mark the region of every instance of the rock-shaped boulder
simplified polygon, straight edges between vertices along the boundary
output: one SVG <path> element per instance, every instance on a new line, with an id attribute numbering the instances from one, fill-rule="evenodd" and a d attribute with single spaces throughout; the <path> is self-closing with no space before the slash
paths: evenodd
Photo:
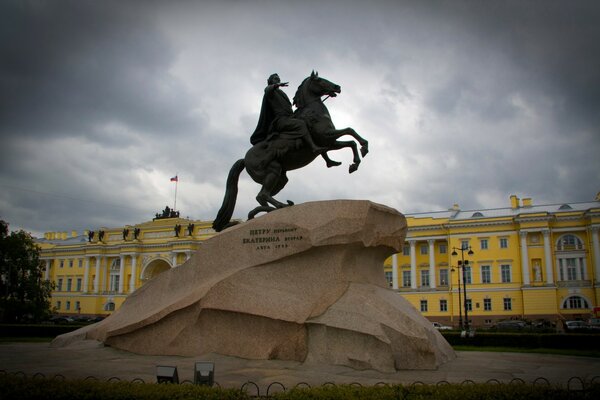
<path id="1" fill-rule="evenodd" d="M 407 228 L 404 216 L 393 209 L 367 201 L 336 200 L 306 203 L 278 210 L 230 228 L 205 241 L 195 255 L 182 265 L 161 274 L 130 295 L 119 309 L 104 321 L 58 337 L 52 344 L 58 346 L 80 339 L 95 339 L 114 347 L 142 354 L 167 355 L 199 355 L 211 352 L 253 359 L 277 359 L 345 365 L 355 368 L 388 371 L 399 369 L 433 369 L 454 357 L 454 352 L 442 336 L 403 298 L 387 286 L 382 268 L 385 259 L 402 248 Z"/>

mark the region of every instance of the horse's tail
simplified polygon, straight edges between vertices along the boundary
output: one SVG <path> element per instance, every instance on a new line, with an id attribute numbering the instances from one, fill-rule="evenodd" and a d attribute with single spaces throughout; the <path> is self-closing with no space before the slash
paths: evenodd
<path id="1" fill-rule="evenodd" d="M 214 221 L 212 226 L 215 231 L 219 232 L 228 227 L 235 207 L 237 197 L 239 176 L 245 167 L 245 163 L 244 159 L 240 159 L 234 163 L 229 173 L 226 184 L 226 190 L 222 205 Z"/>

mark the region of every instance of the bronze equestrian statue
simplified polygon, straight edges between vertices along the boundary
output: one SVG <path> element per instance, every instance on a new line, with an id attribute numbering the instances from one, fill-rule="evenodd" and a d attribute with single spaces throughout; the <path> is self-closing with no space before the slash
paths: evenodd
<path id="1" fill-rule="evenodd" d="M 314 72 L 300 84 L 293 100 L 297 108 L 292 114 L 290 101 L 280 87 L 285 87 L 288 83 L 281 83 L 278 74 L 273 74 L 269 78 L 257 127 L 251 138 L 252 146 L 243 158 L 235 162 L 228 175 L 225 194 L 222 205 L 213 224 L 213 229 L 218 232 L 234 224 L 231 220 L 236 203 L 239 177 L 244 168 L 254 181 L 263 185 L 256 198 L 260 205 L 248 213 L 248 219 L 252 219 L 258 212 L 267 212 L 294 204 L 289 200 L 285 204 L 272 197 L 280 192 L 288 182 L 287 171 L 301 168 L 310 164 L 320 153 L 329 167 L 341 165 L 327 156 L 328 151 L 351 147 L 353 154 L 353 162 L 348 169 L 350 173 L 357 170 L 361 160 L 368 152 L 368 141 L 356 133 L 352 128 L 336 129 L 326 107 L 323 103 L 322 96 L 334 97 L 341 92 L 340 86 L 320 77 Z M 355 140 L 341 141 L 336 140 L 345 135 L 351 135 Z M 356 141 L 361 145 L 359 154 Z"/>

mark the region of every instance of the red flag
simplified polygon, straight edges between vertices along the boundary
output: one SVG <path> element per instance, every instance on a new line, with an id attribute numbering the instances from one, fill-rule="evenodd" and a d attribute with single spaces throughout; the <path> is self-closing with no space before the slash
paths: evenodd
<path id="1" fill-rule="evenodd" d="M 172 182 L 178 182 L 178 176 L 173 176 L 175 177 L 171 177 L 170 180 Z"/>

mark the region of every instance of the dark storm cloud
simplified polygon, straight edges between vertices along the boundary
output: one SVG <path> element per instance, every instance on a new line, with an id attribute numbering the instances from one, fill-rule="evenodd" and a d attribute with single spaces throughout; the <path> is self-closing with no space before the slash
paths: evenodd
<path id="1" fill-rule="evenodd" d="M 38 231 L 97 228 L 144 221 L 173 200 L 169 177 L 180 174 L 178 205 L 184 215 L 211 220 L 220 205 L 228 169 L 249 148 L 248 138 L 255 126 L 267 75 L 278 71 L 291 85 L 285 91 L 291 98 L 298 84 L 314 69 L 343 87 L 341 95 L 326 102 L 336 126 L 352 126 L 370 141 L 371 151 L 355 174 L 348 175 L 349 151 L 330 154 L 345 163 L 343 167 L 326 169 L 320 159 L 302 171 L 294 171 L 280 198 L 300 202 L 318 199 L 364 198 L 410 212 L 445 209 L 457 201 L 464 208 L 507 206 L 509 194 L 534 197 L 534 203 L 590 200 L 600 188 L 600 118 L 597 111 L 600 104 L 600 7 L 597 2 L 515 1 L 492 2 L 470 1 L 243 1 L 160 2 L 124 1 L 5 1 L 0 4 L 0 216 L 16 226 Z M 235 217 L 242 217 L 254 204 L 259 186 L 243 173 Z"/>
<path id="2" fill-rule="evenodd" d="M 176 135 L 190 128 L 190 123 L 179 107 L 186 104 L 186 91 L 169 77 L 168 70 L 176 54 L 156 25 L 155 18 L 143 9 L 124 2 L 67 1 L 50 2 L 28 1 L 3 2 L 0 24 L 2 28 L 0 47 L 2 57 L 0 63 L 0 90 L 3 94 L 0 101 L 1 135 L 25 135 L 48 136 L 77 134 L 95 136 L 97 140 L 111 140 L 97 131 L 98 125 L 113 121 L 135 127 L 147 134 L 165 134 Z"/>

